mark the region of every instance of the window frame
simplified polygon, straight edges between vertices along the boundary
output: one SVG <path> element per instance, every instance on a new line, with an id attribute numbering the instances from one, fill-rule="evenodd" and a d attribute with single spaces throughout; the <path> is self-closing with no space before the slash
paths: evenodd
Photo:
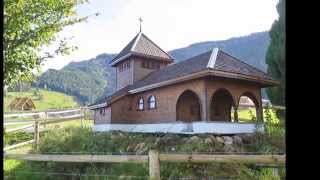
<path id="1" fill-rule="evenodd" d="M 145 105 L 144 107 L 144 98 L 143 97 L 139 97 L 137 101 L 137 105 L 136 103 L 137 107 L 136 109 L 139 111 L 144 111 L 145 107 L 144 109 Z M 141 102 L 140 102 L 142 99 L 142 109 L 140 109 L 140 106 Z"/>
<path id="2" fill-rule="evenodd" d="M 150 95 L 148 99 L 148 109 L 150 110 L 157 109 L 157 101 L 156 98 L 157 100 L 156 96 L 152 95 Z M 152 103 L 154 103 L 154 107 L 152 109 L 151 104 Z M 151 101 L 152 96 L 154 99 L 154 101 Z"/>
<path id="3" fill-rule="evenodd" d="M 149 69 L 160 69 L 160 62 L 148 60 L 143 60 L 141 66 L 142 68 Z"/>

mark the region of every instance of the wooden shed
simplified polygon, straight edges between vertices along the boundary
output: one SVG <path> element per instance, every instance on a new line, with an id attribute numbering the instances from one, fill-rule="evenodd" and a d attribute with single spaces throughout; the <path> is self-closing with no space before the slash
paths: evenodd
<path id="1" fill-rule="evenodd" d="M 10 110 L 31 110 L 36 109 L 36 107 L 34 103 L 30 97 L 18 97 L 14 99 L 9 105 Z"/>

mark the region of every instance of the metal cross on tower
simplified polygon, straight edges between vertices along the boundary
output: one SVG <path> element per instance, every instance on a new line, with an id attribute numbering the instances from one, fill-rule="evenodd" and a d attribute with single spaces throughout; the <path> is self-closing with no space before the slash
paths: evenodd
<path id="1" fill-rule="evenodd" d="M 140 33 L 142 30 L 142 21 L 143 21 L 141 17 L 139 18 L 140 24 Z"/>

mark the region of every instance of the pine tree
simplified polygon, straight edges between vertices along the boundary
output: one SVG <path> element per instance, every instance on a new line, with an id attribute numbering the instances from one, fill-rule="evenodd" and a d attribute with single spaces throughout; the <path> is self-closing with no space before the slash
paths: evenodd
<path id="1" fill-rule="evenodd" d="M 279 15 L 279 19 L 274 22 L 271 29 L 269 33 L 270 35 L 271 41 L 267 51 L 266 58 L 266 64 L 269 66 L 267 71 L 270 76 L 279 81 L 280 81 L 280 85 L 272 88 L 268 88 L 267 91 L 268 96 L 273 104 L 280 105 L 285 105 L 285 70 L 286 72 L 285 65 L 285 28 L 285 0 L 280 0 L 277 6 L 277 10 Z"/>

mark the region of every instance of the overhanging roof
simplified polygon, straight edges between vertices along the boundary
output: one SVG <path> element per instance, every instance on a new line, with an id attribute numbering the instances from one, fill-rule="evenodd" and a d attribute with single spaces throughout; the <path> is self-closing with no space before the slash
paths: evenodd
<path id="1" fill-rule="evenodd" d="M 280 84 L 274 80 L 264 72 L 228 54 L 217 48 L 203 53 L 176 64 L 169 65 L 166 67 L 157 71 L 151 73 L 143 79 L 135 83 L 117 91 L 112 95 L 104 98 L 103 100 L 109 104 L 120 97 L 124 96 L 128 94 L 133 94 L 161 87 L 168 85 L 206 76 L 210 76 L 221 77 L 231 79 L 235 79 L 257 83 L 262 87 L 274 86 Z"/>

